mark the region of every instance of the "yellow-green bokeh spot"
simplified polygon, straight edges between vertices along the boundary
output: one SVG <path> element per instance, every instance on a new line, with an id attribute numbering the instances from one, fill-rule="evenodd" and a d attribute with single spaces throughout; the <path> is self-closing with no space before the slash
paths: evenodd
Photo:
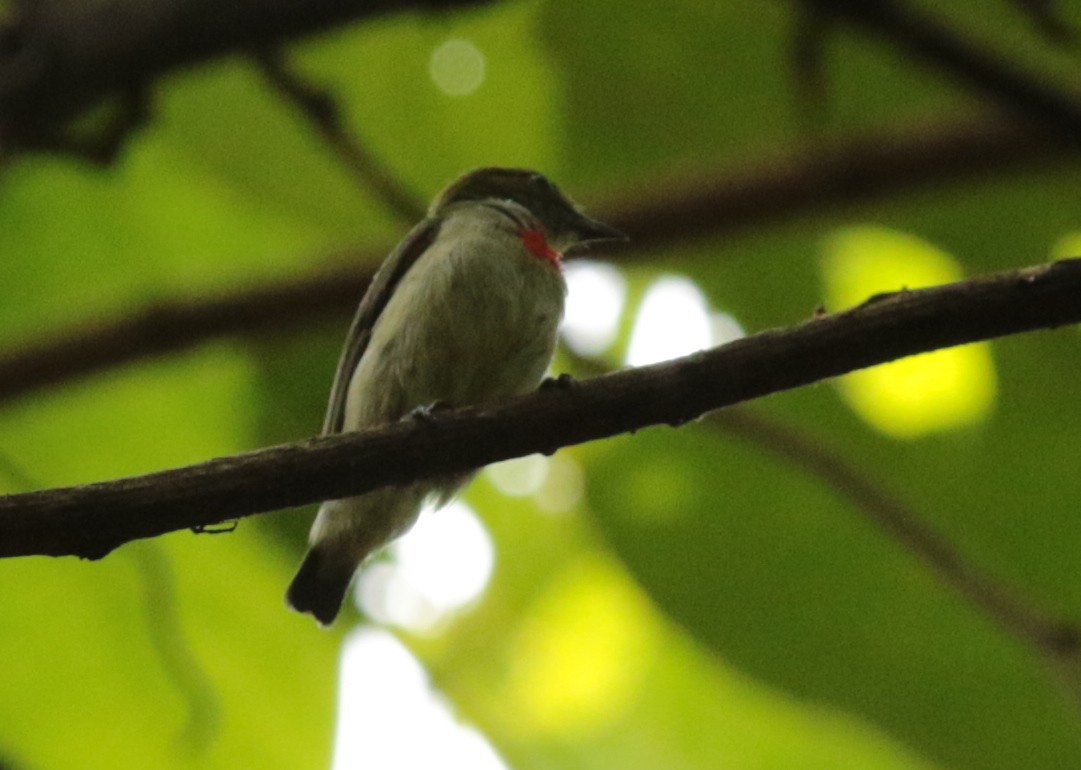
<path id="1" fill-rule="evenodd" d="M 596 558 L 573 565 L 553 583 L 527 616 L 512 647 L 512 663 L 507 684 L 509 700 L 516 705 L 514 731 L 574 740 L 597 732 L 617 721 L 635 702 L 644 679 L 656 655 L 657 622 L 650 605 L 632 581 L 614 565 Z"/>
<path id="2" fill-rule="evenodd" d="M 915 356 L 847 375 L 837 381 L 840 393 L 853 410 L 873 427 L 890 435 L 908 438 L 969 425 L 987 418 L 996 397 L 996 377 L 988 343 L 980 343 Z M 914 236 L 885 228 L 864 226 L 841 229 L 826 241 L 822 268 L 827 306 L 835 311 L 860 303 L 876 293 L 948 283 L 962 278 L 961 266 L 949 254 Z"/>
<path id="3" fill-rule="evenodd" d="M 1081 257 L 1081 232 L 1071 232 L 1059 238 L 1052 248 L 1051 253 L 1051 258 L 1056 260 Z"/>

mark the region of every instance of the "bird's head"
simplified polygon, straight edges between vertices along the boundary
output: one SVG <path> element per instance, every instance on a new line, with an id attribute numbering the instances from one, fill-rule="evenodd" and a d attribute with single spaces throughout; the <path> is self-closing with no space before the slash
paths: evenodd
<path id="1" fill-rule="evenodd" d="M 627 240 L 627 236 L 618 230 L 586 216 L 562 192 L 557 186 L 540 173 L 526 169 L 490 167 L 476 170 L 461 177 L 447 188 L 433 203 L 431 214 L 436 216 L 454 204 L 473 202 L 509 203 L 522 208 L 543 226 L 548 241 L 556 251 L 562 252 L 576 245 L 598 242 Z"/>

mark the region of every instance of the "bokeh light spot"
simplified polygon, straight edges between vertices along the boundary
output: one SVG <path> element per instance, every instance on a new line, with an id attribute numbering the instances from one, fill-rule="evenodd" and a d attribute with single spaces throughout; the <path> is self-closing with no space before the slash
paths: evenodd
<path id="1" fill-rule="evenodd" d="M 841 395 L 854 411 L 871 425 L 885 434 L 909 438 L 972 424 L 985 419 L 994 405 L 997 383 L 989 344 L 979 343 L 915 356 L 853 373 L 837 380 Z M 915 236 L 879 227 L 852 227 L 839 232 L 827 241 L 823 269 L 827 306 L 835 311 L 860 303 L 876 293 L 948 283 L 962 278 L 960 266 L 951 256 Z"/>
<path id="2" fill-rule="evenodd" d="M 411 770 L 415 768 L 462 767 L 474 770 L 506 770 L 506 765 L 480 732 L 457 721 L 443 698 L 433 691 L 423 667 L 400 642 L 387 632 L 363 627 L 348 635 L 343 648 L 339 677 L 339 703 L 332 770 L 360 770 L 365 767 L 386 770 Z"/>
<path id="3" fill-rule="evenodd" d="M 486 73 L 486 60 L 482 52 L 470 41 L 461 39 L 452 39 L 444 42 L 433 51 L 430 62 L 430 74 L 433 81 L 440 90 L 451 96 L 466 96 L 476 91 L 484 81 Z"/>
<path id="4" fill-rule="evenodd" d="M 584 497 L 586 482 L 585 474 L 579 462 L 567 454 L 561 454 L 550 458 L 548 472 L 543 483 L 534 495 L 534 502 L 541 513 L 555 514 L 567 513 L 576 509 Z"/>
<path id="5" fill-rule="evenodd" d="M 618 269 L 609 264 L 585 260 L 576 260 L 565 264 L 564 273 L 568 288 L 564 319 L 561 330 L 565 341 L 577 353 L 588 356 L 601 354 L 610 347 L 617 335 L 626 294 L 626 282 Z"/>
<path id="6" fill-rule="evenodd" d="M 509 683 L 511 699 L 517 703 L 515 728 L 528 732 L 569 737 L 591 734 L 616 721 L 633 702 L 655 654 L 657 630 L 651 608 L 634 584 L 617 567 L 601 561 L 587 561 L 570 568 L 542 596 L 522 624 L 514 643 Z"/>
<path id="7" fill-rule="evenodd" d="M 492 464 L 486 467 L 485 472 L 494 485 L 502 494 L 512 497 L 523 497 L 535 494 L 543 485 L 547 476 L 550 462 L 549 458 L 539 455 L 530 455 Z"/>
<path id="8" fill-rule="evenodd" d="M 655 281 L 647 290 L 639 307 L 630 338 L 626 355 L 626 363 L 632 366 L 642 366 L 678 357 L 709 347 L 712 340 L 712 325 L 709 307 L 703 294 L 690 279 L 679 276 L 663 276 Z"/>
<path id="9" fill-rule="evenodd" d="M 1081 257 L 1081 233 L 1074 232 L 1068 233 L 1059 238 L 1051 249 L 1051 258 L 1055 260 L 1071 258 Z"/>
<path id="10" fill-rule="evenodd" d="M 426 509 L 412 530 L 390 546 L 390 560 L 371 564 L 359 576 L 355 597 L 361 610 L 377 621 L 419 632 L 434 631 L 456 612 L 479 598 L 488 584 L 494 565 L 494 549 L 489 535 L 475 512 L 462 501 L 457 500 L 437 511 Z"/>

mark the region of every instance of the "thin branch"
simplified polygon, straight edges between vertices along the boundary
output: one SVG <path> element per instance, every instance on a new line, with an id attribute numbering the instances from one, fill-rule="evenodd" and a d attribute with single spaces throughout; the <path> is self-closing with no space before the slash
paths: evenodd
<path id="1" fill-rule="evenodd" d="M 67 155 L 103 167 L 112 165 L 120 155 L 129 139 L 149 122 L 151 110 L 150 96 L 142 87 L 134 86 L 115 96 L 105 118 L 95 121 L 95 125 L 79 128 L 37 125 L 27 132 L 25 125 L 20 129 L 10 129 L 17 140 L 15 144 L 20 150 L 36 150 Z M 4 126 L 0 118 L 0 130 Z"/>
<path id="2" fill-rule="evenodd" d="M 175 742 L 177 752 L 193 758 L 204 755 L 219 734 L 221 726 L 221 697 L 212 679 L 192 647 L 179 612 L 175 573 L 170 557 L 158 542 L 148 542 L 143 548 L 131 549 L 143 582 L 146 620 L 151 642 L 166 676 L 176 688 L 187 705 L 186 721 Z"/>
<path id="3" fill-rule="evenodd" d="M 297 108 L 331 149 L 364 191 L 374 193 L 390 212 L 406 222 L 413 222 L 425 217 L 426 207 L 401 182 L 392 172 L 366 149 L 357 136 L 348 130 L 341 115 L 341 109 L 330 93 L 303 79 L 280 49 L 262 49 L 252 56 L 265 79 L 283 99 Z"/>
<path id="4" fill-rule="evenodd" d="M 825 44 L 834 21 L 831 15 L 814 5 L 801 5 L 795 9 L 789 55 L 793 76 L 793 96 L 798 122 L 804 130 L 819 128 L 823 125 L 828 95 L 827 76 L 824 59 Z"/>
<path id="5" fill-rule="evenodd" d="M 1028 17 L 1036 31 L 1053 44 L 1064 46 L 1069 46 L 1077 43 L 1077 31 L 1061 15 L 1058 0 L 1013 0 L 1013 4 Z"/>
<path id="6" fill-rule="evenodd" d="M 14 142 L 57 133 L 65 123 L 110 96 L 138 87 L 148 87 L 166 73 L 229 54 L 273 46 L 340 25 L 402 11 L 448 11 L 479 5 L 489 0 L 231 0 L 225 4 L 198 0 L 115 0 L 91 3 L 80 0 L 10 0 L 0 21 L 0 132 Z"/>
<path id="7" fill-rule="evenodd" d="M 1009 56 L 988 45 L 979 43 L 944 25 L 937 17 L 910 6 L 901 0 L 803 0 L 824 12 L 833 14 L 876 36 L 879 40 L 896 47 L 952 76 L 962 84 L 996 101 L 1019 116 L 1051 130 L 1067 141 L 1081 142 L 1081 95 L 1052 83 L 1040 75 L 1015 64 Z"/>
<path id="8" fill-rule="evenodd" d="M 870 522 L 906 551 L 928 565 L 944 584 L 951 587 L 1006 632 L 1030 645 L 1051 662 L 1076 655 L 1081 648 L 1081 632 L 1075 624 L 1037 611 L 994 578 L 969 563 L 957 548 L 921 518 L 840 454 L 801 434 L 792 428 L 745 409 L 730 409 L 711 413 L 706 419 L 710 425 L 790 461 L 821 481 L 852 504 Z M 1074 696 L 1081 700 L 1080 685 L 1072 687 Z"/>
<path id="9" fill-rule="evenodd" d="M 135 559 L 143 583 L 147 630 L 165 675 L 171 682 L 187 705 L 187 722 L 175 741 L 178 749 L 194 757 L 209 748 L 219 729 L 220 697 L 214 685 L 189 643 L 180 620 L 174 574 L 169 556 L 158 541 L 150 541 L 137 548 L 125 552 Z M 0 474 L 5 475 L 21 489 L 28 490 L 42 485 L 13 460 L 0 452 Z"/>
<path id="10" fill-rule="evenodd" d="M 758 226 L 814 215 L 931 185 L 1059 160 L 1065 153 L 1065 145 L 1011 124 L 976 117 L 935 125 L 915 125 L 843 142 L 814 142 L 796 151 L 770 152 L 740 168 L 720 169 L 707 176 L 684 175 L 677 181 L 657 180 L 639 189 L 626 191 L 596 208 L 601 218 L 632 234 L 635 249 L 666 245 L 689 239 L 728 235 Z M 145 358 L 183 350 L 222 336 L 278 334 L 318 320 L 348 317 L 366 287 L 372 269 L 389 249 L 389 245 L 349 258 L 358 267 L 319 272 L 213 296 L 157 302 L 131 314 L 73 327 L 0 353 L 0 402 Z M 625 251 L 616 257 L 627 262 L 634 254 Z"/>
<path id="11" fill-rule="evenodd" d="M 23 466 L 4 451 L 0 451 L 0 477 L 4 478 L 11 484 L 5 485 L 10 489 L 24 491 L 38 488 L 42 486 Z"/>
<path id="12" fill-rule="evenodd" d="M 317 438 L 134 478 L 0 497 L 0 556 L 40 554 L 100 558 L 123 543 L 176 530 L 209 525 L 261 512 L 358 494 L 386 485 L 408 483 L 429 476 L 449 476 L 502 460 L 603 438 L 657 424 L 681 425 L 709 411 L 917 353 L 1017 333 L 1081 322 L 1081 258 L 931 288 L 880 296 L 850 311 L 818 317 L 793 327 L 760 333 L 715 349 L 665 363 L 595 378 L 566 389 L 549 389 L 501 404 L 473 407 L 442 413 L 424 421 L 404 421 L 367 431 Z"/>

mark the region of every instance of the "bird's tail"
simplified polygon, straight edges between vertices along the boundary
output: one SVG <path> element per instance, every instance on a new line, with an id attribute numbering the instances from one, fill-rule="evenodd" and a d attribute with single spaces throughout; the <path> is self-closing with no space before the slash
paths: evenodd
<path id="1" fill-rule="evenodd" d="M 337 617 L 358 563 L 348 559 L 342 559 L 340 555 L 315 545 L 307 553 L 287 591 L 286 600 L 293 609 L 302 613 L 310 613 L 322 626 L 329 626 Z"/>

